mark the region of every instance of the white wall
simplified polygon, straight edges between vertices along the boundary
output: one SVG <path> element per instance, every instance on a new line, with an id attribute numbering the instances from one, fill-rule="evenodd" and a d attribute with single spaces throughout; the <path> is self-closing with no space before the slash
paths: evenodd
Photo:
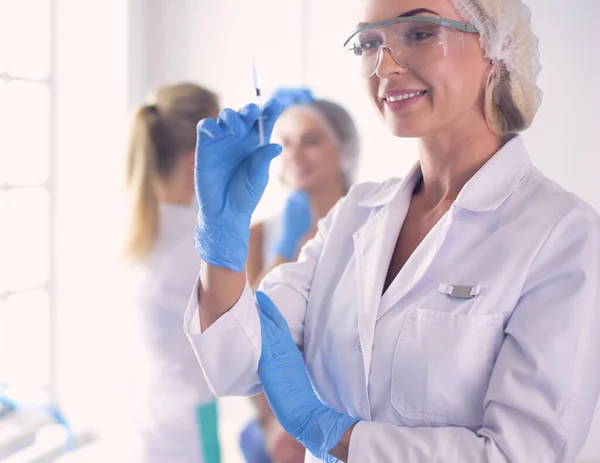
<path id="1" fill-rule="evenodd" d="M 309 84 L 317 95 L 340 101 L 352 111 L 361 131 L 364 145 L 360 179 L 381 179 L 391 174 L 402 176 L 417 158 L 416 141 L 395 139 L 386 132 L 369 106 L 357 80 L 345 73 L 341 43 L 351 28 L 349 10 L 350 0 L 252 0 L 224 0 L 220 2 L 191 0 L 151 0 L 148 26 L 147 87 L 184 79 L 192 79 L 211 87 L 220 94 L 224 105 L 238 107 L 253 99 L 250 59 L 256 52 L 260 57 L 263 88 L 268 91 L 277 85 Z M 578 0 L 567 4 L 562 0 L 526 0 L 533 10 L 534 26 L 540 39 L 543 70 L 539 83 L 545 93 L 543 104 L 533 126 L 525 136 L 533 160 L 543 172 L 600 210 L 600 152 L 598 138 L 600 127 L 600 61 L 596 58 L 599 41 L 595 35 L 600 7 L 598 0 Z M 592 428 L 590 440 L 581 457 L 600 459 L 600 416 Z M 267 214 L 279 205 L 278 187 L 272 187 L 258 214 Z"/>
<path id="2" fill-rule="evenodd" d="M 600 88 L 598 84 L 600 77 L 600 60 L 594 58 L 600 39 L 593 36 L 597 26 L 597 16 L 600 12 L 600 2 L 596 0 L 579 0 L 570 2 L 568 8 L 561 0 L 526 0 L 532 9 L 534 27 L 540 38 L 540 50 L 543 68 L 539 83 L 545 93 L 542 106 L 533 126 L 527 133 L 527 140 L 533 160 L 546 174 L 580 196 L 600 210 L 600 184 L 597 173 L 600 169 L 600 144 L 598 136 L 600 128 Z"/>
<path id="3" fill-rule="evenodd" d="M 252 58 L 256 55 L 261 65 L 261 80 L 265 87 L 276 81 L 297 82 L 302 72 L 302 64 L 298 57 L 301 52 L 300 25 L 301 2 L 297 0 L 280 1 L 276 0 L 255 0 L 248 2 L 237 0 L 224 0 L 217 2 L 185 0 L 178 0 L 176 4 L 167 0 L 153 0 L 149 2 L 148 57 L 148 78 L 150 87 L 183 79 L 192 79 L 214 89 L 221 95 L 223 104 L 236 107 L 253 99 Z M 281 56 L 276 60 L 271 60 L 272 56 Z"/>

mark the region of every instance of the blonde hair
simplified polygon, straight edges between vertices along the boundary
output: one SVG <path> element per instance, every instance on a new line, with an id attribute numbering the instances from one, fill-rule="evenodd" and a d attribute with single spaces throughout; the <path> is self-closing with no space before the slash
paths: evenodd
<path id="1" fill-rule="evenodd" d="M 159 230 L 159 201 L 157 197 L 157 186 L 172 174 L 180 158 L 194 149 L 196 140 L 196 124 L 202 119 L 216 116 L 219 108 L 218 100 L 215 94 L 197 85 L 189 83 L 161 87 L 156 93 L 155 103 L 144 105 L 137 109 L 132 120 L 126 157 L 125 184 L 129 199 L 129 223 L 125 242 L 124 257 L 131 262 L 137 262 L 144 258 L 153 247 Z"/>
<path id="2" fill-rule="evenodd" d="M 529 127 L 533 119 L 533 114 L 524 114 L 521 108 L 524 109 L 531 105 L 524 104 L 527 100 L 527 96 L 522 93 L 513 93 L 510 84 L 510 77 L 507 73 L 500 77 L 497 76 L 497 72 L 493 68 L 488 75 L 485 89 L 484 100 L 484 112 L 487 124 L 491 131 L 498 135 L 502 136 L 522 131 Z"/>

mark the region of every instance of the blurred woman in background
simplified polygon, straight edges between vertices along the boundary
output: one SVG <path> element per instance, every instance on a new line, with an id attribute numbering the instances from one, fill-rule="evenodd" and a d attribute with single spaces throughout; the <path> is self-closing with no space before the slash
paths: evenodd
<path id="1" fill-rule="evenodd" d="M 279 264 L 294 260 L 303 244 L 315 235 L 317 223 L 348 190 L 353 181 L 358 161 L 359 139 L 356 127 L 349 113 L 338 104 L 325 100 L 314 99 L 310 90 L 280 89 L 273 96 L 280 100 L 286 109 L 277 122 L 274 135 L 283 146 L 281 179 L 292 191 L 281 214 L 277 215 L 266 221 L 255 224 L 251 231 L 247 269 L 248 278 L 251 285 L 256 286 L 265 274 Z"/>
<path id="2" fill-rule="evenodd" d="M 280 89 L 272 96 L 281 102 L 285 109 L 275 127 L 275 135 L 283 146 L 281 180 L 292 190 L 281 213 L 252 227 L 246 271 L 251 285 L 256 288 L 265 274 L 280 264 L 296 259 L 302 245 L 315 235 L 318 221 L 345 195 L 353 181 L 358 161 L 359 147 L 359 138 L 354 122 L 346 110 L 337 104 L 326 100 L 314 99 L 309 89 Z M 259 417 L 244 429 L 241 438 L 241 446 L 248 463 L 300 463 L 304 461 L 305 448 L 285 432 L 273 415 L 264 396 L 260 394 L 251 398 Z"/>
<path id="3" fill-rule="evenodd" d="M 200 260 L 193 251 L 193 228 L 197 214 L 194 198 L 194 155 L 197 122 L 204 118 L 217 116 L 219 109 L 218 98 L 211 92 L 190 82 L 163 87 L 157 91 L 154 103 L 141 106 L 135 114 L 132 125 L 126 163 L 126 185 L 130 202 L 128 234 L 125 249 L 125 257 L 133 265 L 134 285 L 134 318 L 137 331 L 135 364 L 135 463 L 211 463 L 220 461 L 216 419 L 216 404 L 182 328 L 184 311 L 200 267 Z"/>

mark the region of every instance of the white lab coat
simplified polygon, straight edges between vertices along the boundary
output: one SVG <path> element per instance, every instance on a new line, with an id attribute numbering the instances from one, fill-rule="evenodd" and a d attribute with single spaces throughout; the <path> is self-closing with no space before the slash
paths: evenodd
<path id="1" fill-rule="evenodd" d="M 317 236 L 304 247 L 298 262 L 280 266 L 265 278 L 262 287 L 286 317 L 296 343 L 302 348 L 309 375 L 322 402 L 362 420 L 354 429 L 350 442 L 349 463 L 573 462 L 586 439 L 600 388 L 600 218 L 590 206 L 549 180 L 531 165 L 521 137 L 513 138 L 466 184 L 454 204 L 429 233 L 382 296 L 382 289 L 391 256 L 414 188 L 421 175 L 417 165 L 404 180 L 359 184 L 320 223 Z M 252 394 L 261 390 L 257 369 L 261 348 L 260 325 L 251 290 L 247 286 L 236 305 L 201 335 L 196 300 L 191 297 L 184 326 L 212 388 L 218 396 Z M 440 285 L 480 286 L 479 295 L 470 299 L 451 297 L 440 291 Z"/>
<path id="2" fill-rule="evenodd" d="M 200 268 L 200 260 L 193 248 L 193 232 L 197 215 L 196 208 L 171 205 L 161 205 L 159 234 L 152 252 L 134 271 L 134 327 L 138 329 L 131 334 L 136 347 L 132 367 L 135 384 L 135 414 L 134 463 L 202 463 L 201 445 L 196 419 L 196 408 L 201 404 L 209 402 L 214 398 L 204 378 L 193 351 L 181 328 L 190 289 L 193 285 Z"/>

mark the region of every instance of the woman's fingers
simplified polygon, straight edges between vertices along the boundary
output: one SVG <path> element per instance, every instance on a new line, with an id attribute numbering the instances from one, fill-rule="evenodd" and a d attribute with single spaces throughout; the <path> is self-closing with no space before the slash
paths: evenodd
<path id="1" fill-rule="evenodd" d="M 216 120 L 211 118 L 207 118 L 200 121 L 197 126 L 197 130 L 198 142 L 220 139 L 223 136 L 222 131 L 218 124 Z"/>
<path id="2" fill-rule="evenodd" d="M 221 111 L 219 115 L 218 122 L 219 126 L 224 134 L 229 134 L 238 137 L 242 137 L 246 135 L 247 129 L 246 125 L 239 113 L 231 109 L 227 108 Z"/>

